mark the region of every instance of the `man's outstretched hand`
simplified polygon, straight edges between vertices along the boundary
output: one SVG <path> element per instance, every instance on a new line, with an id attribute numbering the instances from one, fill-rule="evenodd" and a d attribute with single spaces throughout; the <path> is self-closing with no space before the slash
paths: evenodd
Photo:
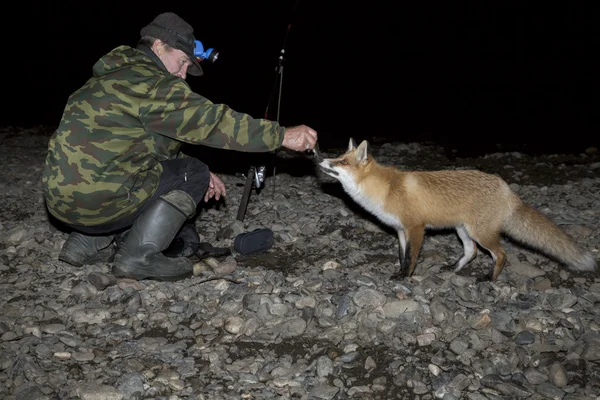
<path id="1" fill-rule="evenodd" d="M 287 127 L 285 130 L 285 134 L 282 146 L 291 150 L 298 151 L 303 151 L 312 150 L 315 146 L 319 137 L 315 130 L 305 125 L 300 125 L 293 127 Z"/>

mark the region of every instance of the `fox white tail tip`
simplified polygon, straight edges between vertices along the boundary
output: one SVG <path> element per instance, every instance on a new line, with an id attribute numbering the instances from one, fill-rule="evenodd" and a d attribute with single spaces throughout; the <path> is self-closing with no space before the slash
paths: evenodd
<path id="1" fill-rule="evenodd" d="M 583 255 L 582 255 L 581 259 L 577 260 L 577 262 L 573 263 L 571 266 L 572 269 L 580 271 L 594 271 L 597 267 L 597 263 L 595 259 L 591 253 L 587 253 Z"/>

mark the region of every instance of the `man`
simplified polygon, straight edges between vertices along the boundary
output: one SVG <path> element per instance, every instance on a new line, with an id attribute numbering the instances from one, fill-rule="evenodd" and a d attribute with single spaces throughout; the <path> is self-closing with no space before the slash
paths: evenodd
<path id="1" fill-rule="evenodd" d="M 70 95 L 59 126 L 51 138 L 43 176 L 45 199 L 49 213 L 73 229 L 58 258 L 77 267 L 95 261 L 116 242 L 112 273 L 118 276 L 140 279 L 177 280 L 192 275 L 191 261 L 184 257 L 167 258 L 163 253 L 185 223 L 193 216 L 200 201 L 226 196 L 224 183 L 197 159 L 185 156 L 179 151 L 184 143 L 248 152 L 267 152 L 283 147 L 297 151 L 313 149 L 317 140 L 317 132 L 305 125 L 285 128 L 274 122 L 239 113 L 222 104 L 215 104 L 192 91 L 185 80 L 187 75 L 201 76 L 203 72 L 194 50 L 197 43 L 190 25 L 174 13 L 162 13 L 141 30 L 141 39 L 137 47 L 120 46 L 103 56 L 93 67 L 93 75 L 83 87 Z"/>

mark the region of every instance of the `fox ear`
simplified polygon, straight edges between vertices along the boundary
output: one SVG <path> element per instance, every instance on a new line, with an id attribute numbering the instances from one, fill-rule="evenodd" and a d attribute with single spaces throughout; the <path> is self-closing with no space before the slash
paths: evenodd
<path id="1" fill-rule="evenodd" d="M 369 145 L 367 141 L 363 140 L 357 149 L 357 161 L 361 163 L 366 162 L 369 156 Z"/>
<path id="2" fill-rule="evenodd" d="M 356 149 L 356 143 L 353 138 L 350 138 L 349 140 L 348 151 L 350 151 L 354 149 L 355 147 Z"/>

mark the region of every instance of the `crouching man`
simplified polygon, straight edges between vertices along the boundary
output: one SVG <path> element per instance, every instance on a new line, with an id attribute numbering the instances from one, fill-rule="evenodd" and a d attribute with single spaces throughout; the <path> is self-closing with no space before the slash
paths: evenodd
<path id="1" fill-rule="evenodd" d="M 60 260 L 78 266 L 95 261 L 114 247 L 113 275 L 138 279 L 178 280 L 190 276 L 193 270 L 190 260 L 185 257 L 166 257 L 163 253 L 178 233 L 195 228 L 190 222 L 200 201 L 227 195 L 223 182 L 200 160 L 184 156 L 180 151 L 184 143 L 245 152 L 269 152 L 281 147 L 303 152 L 314 148 L 318 133 L 304 125 L 286 128 L 273 121 L 258 119 L 235 111 L 223 104 L 215 104 L 191 90 L 186 81 L 187 75 L 200 76 L 203 72 L 199 62 L 215 57 L 207 55 L 199 41 L 195 39 L 192 27 L 175 13 L 162 13 L 141 30 L 141 38 L 137 47 L 119 46 L 103 56 L 93 66 L 92 77 L 69 97 L 59 125 L 50 140 L 43 177 L 45 200 L 49 213 L 72 229 L 59 255 Z"/>

